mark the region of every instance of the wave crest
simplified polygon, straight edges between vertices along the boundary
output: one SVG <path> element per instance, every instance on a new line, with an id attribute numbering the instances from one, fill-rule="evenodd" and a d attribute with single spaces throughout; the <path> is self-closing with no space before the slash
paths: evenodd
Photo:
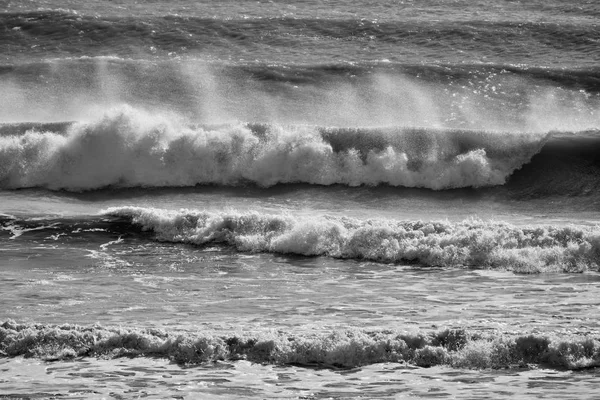
<path id="1" fill-rule="evenodd" d="M 65 131 L 47 131 L 41 126 L 35 126 L 21 134 L 5 134 L 0 137 L 0 187 L 10 189 L 32 187 L 78 191 L 108 187 L 158 187 L 191 186 L 200 184 L 239 185 L 250 183 L 265 187 L 283 183 L 305 183 L 323 185 L 341 184 L 353 186 L 386 184 L 396 186 L 442 189 L 502 185 L 514 170 L 520 167 L 539 151 L 547 136 L 536 134 L 521 135 L 478 132 L 399 128 L 375 129 L 337 129 L 300 125 L 268 125 L 236 124 L 213 126 L 194 126 L 182 122 L 177 117 L 153 115 L 125 106 L 113 110 L 94 122 L 66 125 Z"/>
<path id="2" fill-rule="evenodd" d="M 216 213 L 186 210 L 176 211 L 134 207 L 119 207 L 105 210 L 104 215 L 123 218 L 147 231 L 153 232 L 157 240 L 169 242 L 202 245 L 213 243 L 222 243 L 241 251 L 264 252 L 356 259 L 386 262 L 414 262 L 427 266 L 492 268 L 510 270 L 521 273 L 532 273 L 556 271 L 567 272 L 581 272 L 589 269 L 597 270 L 600 263 L 600 229 L 590 227 L 519 227 L 507 223 L 472 220 L 460 222 L 408 222 L 373 220 L 362 221 L 346 218 L 322 217 L 302 218 L 254 213 Z"/>

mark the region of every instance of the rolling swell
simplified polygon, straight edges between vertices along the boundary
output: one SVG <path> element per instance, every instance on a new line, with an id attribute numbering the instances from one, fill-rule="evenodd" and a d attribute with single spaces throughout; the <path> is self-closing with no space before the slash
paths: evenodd
<path id="1" fill-rule="evenodd" d="M 297 51 L 297 57 L 328 56 L 331 50 L 340 47 L 351 50 L 340 54 L 364 54 L 364 44 L 371 44 L 369 53 L 376 52 L 379 59 L 393 57 L 398 53 L 400 60 L 417 51 L 420 57 L 433 61 L 440 60 L 440 53 L 453 60 L 456 48 L 477 55 L 473 58 L 493 60 L 510 59 L 516 62 L 525 55 L 530 58 L 545 59 L 549 50 L 563 63 L 584 62 L 583 54 L 595 51 L 600 32 L 580 19 L 577 23 L 557 23 L 522 21 L 494 21 L 472 20 L 459 25 L 452 22 L 424 19 L 420 21 L 384 21 L 353 18 L 303 18 L 287 17 L 224 19 L 206 17 L 165 15 L 143 17 L 83 15 L 66 11 L 32 11 L 0 14 L 5 30 L 0 49 L 12 50 L 13 54 L 59 54 L 65 56 L 98 55 L 113 55 L 128 56 L 134 51 L 143 55 L 198 52 L 207 52 L 222 55 L 228 53 L 248 58 L 248 52 L 258 52 L 265 48 L 284 48 L 288 51 Z"/>
<path id="2" fill-rule="evenodd" d="M 180 332 L 171 330 L 103 327 L 97 324 L 93 326 L 21 324 L 9 320 L 0 325 L 0 357 L 36 357 L 45 360 L 64 360 L 79 357 L 155 357 L 166 358 L 181 364 L 195 364 L 225 360 L 248 360 L 253 362 L 286 365 L 292 364 L 306 367 L 349 368 L 384 362 L 397 362 L 426 367 L 441 365 L 462 369 L 509 368 L 523 367 L 529 364 L 551 368 L 577 370 L 600 366 L 600 336 L 594 335 L 483 333 L 466 329 L 449 329 L 436 332 L 405 333 L 400 330 L 379 331 L 359 329 L 317 334 L 307 334 L 280 332 L 265 332 L 252 335 Z"/>

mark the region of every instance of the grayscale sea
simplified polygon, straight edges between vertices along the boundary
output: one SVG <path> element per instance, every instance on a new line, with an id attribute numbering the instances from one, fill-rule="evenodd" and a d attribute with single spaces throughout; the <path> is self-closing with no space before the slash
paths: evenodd
<path id="1" fill-rule="evenodd" d="M 173 0 L 0 0 L 0 399 L 182 399 L 414 399 L 594 399 L 600 391 L 600 4 L 594 0 L 386 0 L 367 2 L 355 0 Z"/>

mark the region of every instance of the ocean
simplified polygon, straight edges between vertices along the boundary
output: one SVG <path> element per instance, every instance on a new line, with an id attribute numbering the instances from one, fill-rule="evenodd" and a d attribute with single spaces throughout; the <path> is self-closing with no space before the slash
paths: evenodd
<path id="1" fill-rule="evenodd" d="M 593 0 L 383 0 L 375 2 L 352 0 L 175 0 L 0 0 L 0 399 L 126 399 L 130 398 L 377 399 L 597 398 L 600 387 L 600 61 L 600 4 Z"/>

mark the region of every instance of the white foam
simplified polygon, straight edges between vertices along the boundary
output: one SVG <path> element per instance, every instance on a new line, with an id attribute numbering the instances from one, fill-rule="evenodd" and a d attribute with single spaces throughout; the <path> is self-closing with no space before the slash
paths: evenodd
<path id="1" fill-rule="evenodd" d="M 329 217 L 295 217 L 288 215 L 270 215 L 258 213 L 218 213 L 190 210 L 173 211 L 149 208 L 121 207 L 104 210 L 106 215 L 130 218 L 132 222 L 155 234 L 157 240 L 201 245 L 221 243 L 243 251 L 285 253 L 313 256 L 362 259 L 392 263 L 403 262 L 415 262 L 427 266 L 493 268 L 528 273 L 555 271 L 578 272 L 588 269 L 597 269 L 600 264 L 600 227 L 514 226 L 508 223 L 471 220 L 460 222 L 403 222 L 388 220 L 359 220 Z"/>
<path id="2" fill-rule="evenodd" d="M 8 239 L 13 240 L 19 237 L 28 232 L 36 231 L 54 228 L 60 224 L 55 223 L 48 225 L 44 225 L 32 228 L 26 228 L 16 224 L 9 223 L 3 226 L 0 226 L 0 230 L 4 230 L 10 232 L 11 237 Z M 56 241 L 58 237 L 55 239 Z"/>
<path id="3" fill-rule="evenodd" d="M 508 142 L 506 148 L 514 140 L 514 154 L 493 156 L 483 147 L 460 151 L 459 146 L 449 146 L 443 131 L 427 131 L 428 149 L 427 154 L 416 154 L 391 142 L 387 146 L 360 150 L 350 147 L 335 151 L 316 126 L 291 126 L 269 125 L 264 134 L 257 134 L 247 125 L 239 123 L 212 127 L 200 127 L 187 124 L 176 116 L 151 114 L 125 106 L 112 109 L 99 119 L 88 123 L 75 123 L 64 133 L 31 130 L 24 134 L 0 137 L 0 188 L 39 187 L 77 191 L 108 187 L 158 187 L 191 186 L 201 184 L 237 185 L 249 182 L 262 186 L 270 186 L 283 183 L 306 183 L 323 185 L 340 184 L 353 186 L 385 184 L 399 186 L 439 189 L 486 186 L 503 184 L 509 175 L 538 151 L 541 145 L 540 134 L 524 141 L 521 137 L 499 135 L 492 140 Z M 397 135 L 411 135 L 410 131 L 398 130 Z"/>

